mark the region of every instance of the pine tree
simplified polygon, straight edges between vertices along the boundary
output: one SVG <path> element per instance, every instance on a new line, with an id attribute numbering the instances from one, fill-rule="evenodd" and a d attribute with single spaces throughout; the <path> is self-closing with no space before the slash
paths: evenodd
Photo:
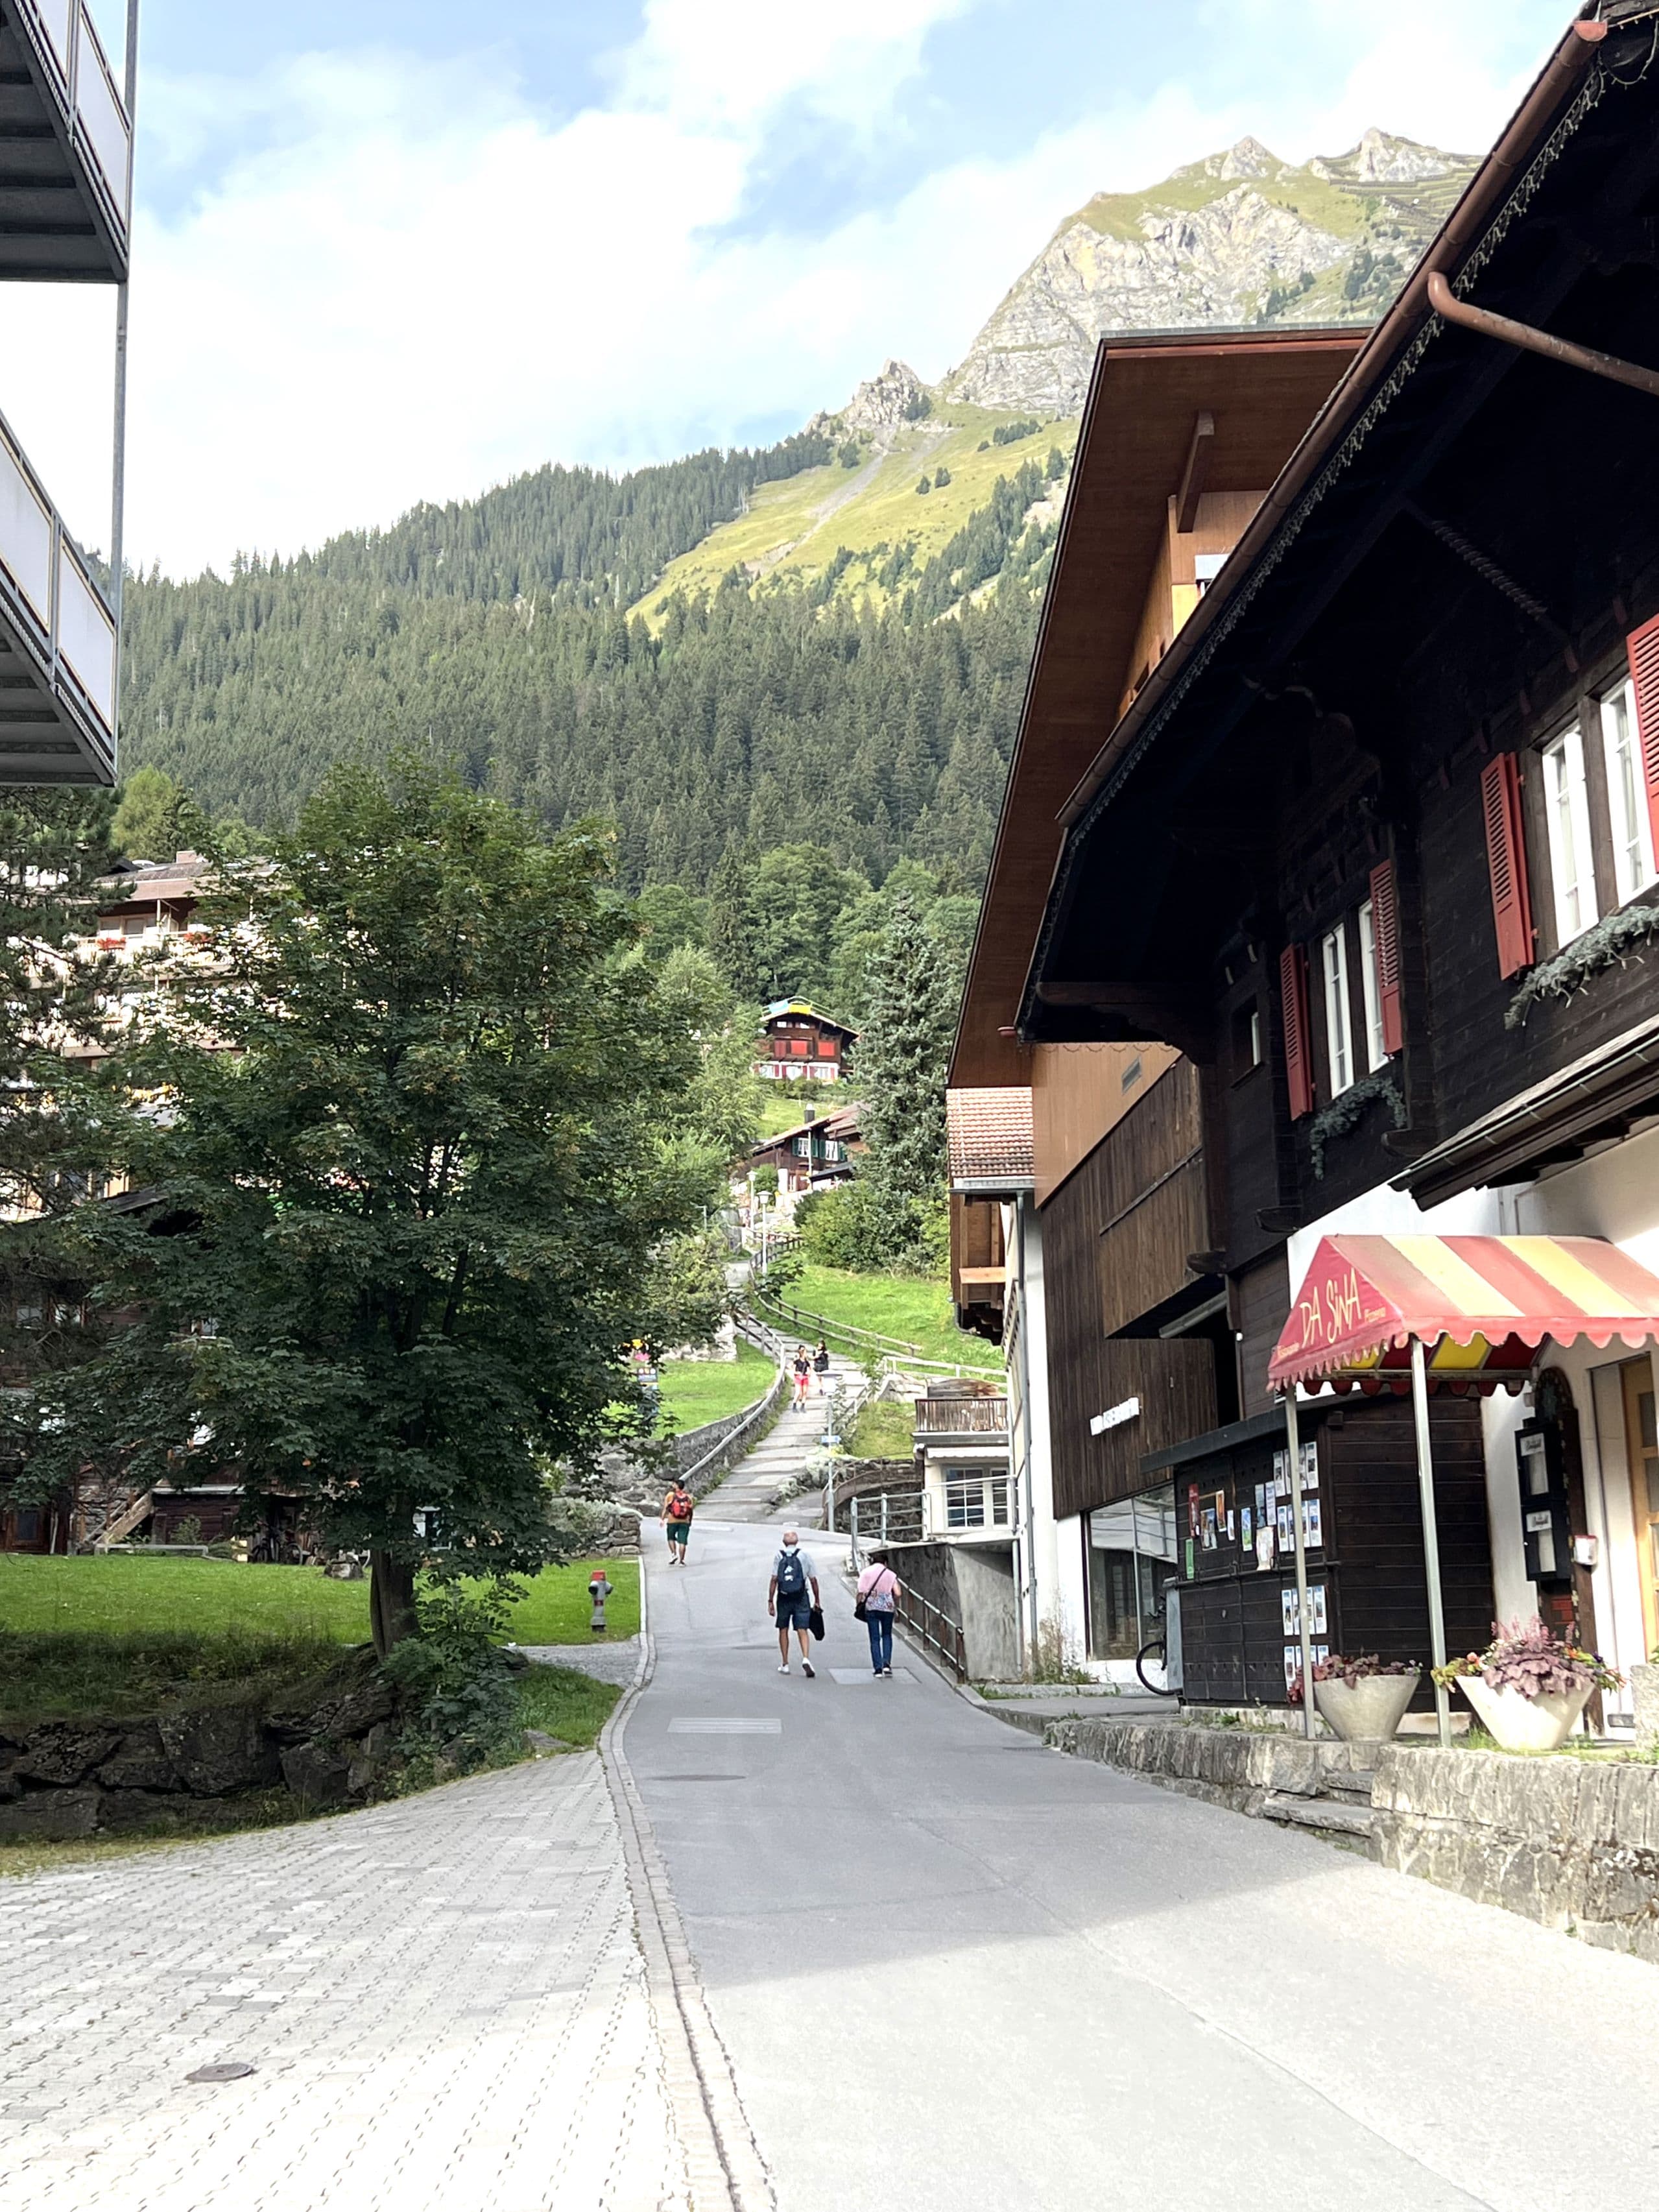
<path id="1" fill-rule="evenodd" d="M 869 1013 L 858 1045 L 854 1075 L 865 1106 L 862 1129 L 868 1145 L 867 1170 L 891 1201 L 921 1206 L 939 1199 L 946 1171 L 945 1089 L 955 1013 L 957 978 L 938 939 L 930 933 L 915 902 L 906 895 L 898 899 L 872 964 L 868 993 Z"/>
<path id="2" fill-rule="evenodd" d="M 736 998 L 748 1000 L 760 996 L 748 886 L 749 871 L 738 848 L 728 843 L 710 879 L 707 938 L 709 952 Z"/>

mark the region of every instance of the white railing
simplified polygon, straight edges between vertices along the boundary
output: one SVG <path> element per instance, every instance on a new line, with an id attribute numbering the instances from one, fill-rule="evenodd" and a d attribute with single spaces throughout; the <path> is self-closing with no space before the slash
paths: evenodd
<path id="1" fill-rule="evenodd" d="M 56 77 L 54 88 L 70 122 L 74 141 L 104 187 L 124 237 L 129 224 L 131 161 L 131 128 L 125 106 L 85 0 L 15 0 L 24 21 L 32 20 L 37 44 Z"/>
<path id="2" fill-rule="evenodd" d="M 117 633 L 113 616 L 10 428 L 0 418 L 0 575 L 11 587 L 12 609 L 57 684 L 64 678 L 105 732 L 114 737 Z"/>

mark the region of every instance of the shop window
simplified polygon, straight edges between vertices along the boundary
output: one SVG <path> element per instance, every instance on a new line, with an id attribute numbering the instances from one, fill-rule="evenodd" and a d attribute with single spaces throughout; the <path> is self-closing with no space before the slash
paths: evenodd
<path id="1" fill-rule="evenodd" d="M 1659 880 L 1655 864 L 1651 818 L 1636 720 L 1633 685 L 1627 680 L 1600 702 L 1600 716 L 1612 837 L 1614 884 L 1619 904 L 1623 905 Z"/>
<path id="2" fill-rule="evenodd" d="M 1564 945 L 1578 937 L 1598 920 L 1589 799 L 1581 732 L 1575 725 L 1543 749 L 1540 757 L 1544 781 L 1544 810 L 1558 945 Z"/>
<path id="3" fill-rule="evenodd" d="M 1350 1088 L 1354 1079 L 1353 1056 L 1346 932 L 1340 926 L 1327 933 L 1322 940 L 1322 971 L 1323 978 L 1328 1071 L 1331 1099 Z"/>
<path id="4" fill-rule="evenodd" d="M 1174 1485 L 1169 1483 L 1141 1497 L 1099 1509 L 1090 1516 L 1086 1525 L 1089 1653 L 1096 1659 L 1133 1660 L 1142 1646 L 1162 1632 L 1164 1589 L 1177 1573 Z"/>

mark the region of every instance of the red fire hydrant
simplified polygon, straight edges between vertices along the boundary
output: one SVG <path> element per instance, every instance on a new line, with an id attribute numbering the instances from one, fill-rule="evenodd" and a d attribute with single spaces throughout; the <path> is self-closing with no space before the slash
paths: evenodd
<path id="1" fill-rule="evenodd" d="M 588 1586 L 590 1596 L 592 1601 L 592 1612 L 590 1626 L 592 1633 L 601 1635 L 606 1632 L 605 1603 L 613 1589 L 601 1568 L 590 1580 Z"/>

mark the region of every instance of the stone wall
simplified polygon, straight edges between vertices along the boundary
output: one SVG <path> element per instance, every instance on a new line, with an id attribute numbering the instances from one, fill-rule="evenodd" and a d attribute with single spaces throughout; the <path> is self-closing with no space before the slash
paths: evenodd
<path id="1" fill-rule="evenodd" d="M 1378 1756 L 1371 1802 L 1378 1812 L 1376 1848 L 1382 1863 L 1609 1948 L 1659 1962 L 1659 1766 L 1644 1763 L 1389 1746 Z"/>
<path id="2" fill-rule="evenodd" d="M 1281 1730 L 1224 1729 L 1177 1720 L 1079 1717 L 1053 1721 L 1044 1729 L 1044 1741 L 1054 1748 L 1130 1771 L 1174 1790 L 1255 1816 L 1271 1793 L 1313 1797 L 1321 1794 L 1328 1774 L 1366 1766 L 1376 1747 L 1288 1735 Z"/>
<path id="3" fill-rule="evenodd" d="M 980 1680 L 1006 1680 L 1018 1675 L 1019 1658 L 1012 1558 L 1009 1553 L 946 1543 L 889 1545 L 884 1551 L 902 1583 L 963 1629 L 969 1678 Z"/>
<path id="4" fill-rule="evenodd" d="M 363 1646 L 307 1682 L 291 1686 L 264 1703 L 237 1702 L 130 1718 L 0 1722 L 0 1837 L 64 1840 L 93 1835 L 201 1826 L 249 1792 L 284 1785 L 301 1810 L 368 1800 L 376 1794 L 391 1757 L 398 1717 L 398 1693 Z"/>

